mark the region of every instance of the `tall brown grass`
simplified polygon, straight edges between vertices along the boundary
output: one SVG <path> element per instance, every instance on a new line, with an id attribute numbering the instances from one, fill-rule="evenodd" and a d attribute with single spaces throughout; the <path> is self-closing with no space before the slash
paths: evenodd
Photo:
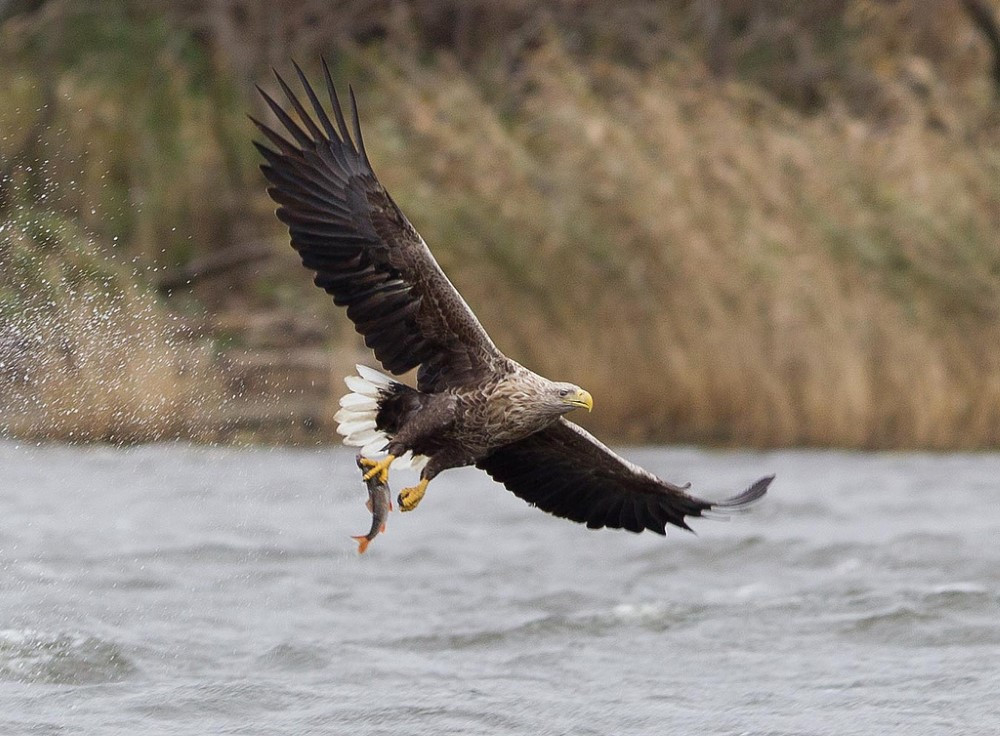
<path id="1" fill-rule="evenodd" d="M 277 257 L 263 272 L 240 272 L 170 297 L 175 310 L 208 306 L 231 340 L 252 342 L 246 314 L 327 320 L 328 337 L 302 339 L 353 356 L 360 341 L 296 262 L 254 168 L 244 111 L 262 112 L 248 81 L 293 53 L 318 80 L 318 54 L 332 51 L 337 78 L 356 83 L 370 156 L 379 175 L 503 349 L 535 370 L 585 385 L 597 398 L 590 425 L 616 440 L 867 447 L 979 448 L 1000 445 L 1000 124 L 986 50 L 956 1 L 912 2 L 720 3 L 728 21 L 712 36 L 704 4 L 632 2 L 633 14 L 610 13 L 610 5 L 506 1 L 491 14 L 453 12 L 455 3 L 337 4 L 309 25 L 309 0 L 282 1 L 281 12 L 188 13 L 198 0 L 160 7 L 120 1 L 96 23 L 107 48 L 86 45 L 66 63 L 50 49 L 57 88 L 55 122 L 41 135 L 59 191 L 50 206 L 145 266 L 170 266 L 243 239 L 268 240 Z M 157 425 L 180 434 L 200 413 L 168 335 L 166 312 L 146 294 L 147 269 L 120 314 L 156 314 L 132 375 L 116 387 L 131 416 L 175 417 Z M 54 16 L 26 19 L 17 36 L 0 27 L 0 56 L 15 71 L 0 82 L 0 141 L 18 141 L 43 86 L 26 39 L 58 26 L 84 5 L 51 0 Z M 46 360 L 62 423 L 101 389 L 96 380 L 60 378 L 57 347 Z M 111 354 L 142 321 L 119 319 L 120 330 L 80 317 L 77 342 Z M 119 399 L 89 405 L 73 432 L 102 437 Z M 106 60 L 130 58 L 114 39 L 146 49 L 150 64 L 106 73 Z M 235 17 L 282 41 L 244 48 Z M 88 314 L 85 303 L 66 301 L 63 322 Z M 94 357 L 94 375 L 114 375 L 115 359 Z M 175 357 L 143 367 L 142 356 L 170 355 Z M 136 12 L 144 22 L 140 34 L 127 25 Z M 165 396 L 165 410 L 141 403 Z"/>

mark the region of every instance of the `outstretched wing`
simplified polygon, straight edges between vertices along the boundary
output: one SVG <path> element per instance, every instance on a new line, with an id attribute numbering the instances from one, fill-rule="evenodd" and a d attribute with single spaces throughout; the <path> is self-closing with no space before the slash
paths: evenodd
<path id="1" fill-rule="evenodd" d="M 622 528 L 635 532 L 647 529 L 663 535 L 667 523 L 690 530 L 684 518 L 702 516 L 705 511 L 739 511 L 763 497 L 774 476 L 763 477 L 741 494 L 720 502 L 705 501 L 685 493 L 688 486 L 677 486 L 662 480 L 617 455 L 580 427 L 561 418 L 548 428 L 501 448 L 479 461 L 477 465 L 519 497 L 548 513 L 582 523 L 591 528 Z"/>
<path id="2" fill-rule="evenodd" d="M 332 122 L 299 67 L 294 66 L 315 116 L 315 120 L 279 75 L 277 79 L 300 123 L 264 91 L 259 90 L 290 138 L 285 137 L 258 121 L 253 120 L 274 148 L 254 142 L 266 161 L 261 168 L 271 185 L 267 192 L 280 205 L 276 215 L 289 226 L 292 246 L 298 251 L 305 266 L 316 272 L 315 283 L 333 295 L 335 303 L 343 307 L 385 369 L 397 375 L 419 366 L 417 386 L 425 392 L 467 383 L 507 369 L 508 362 L 436 262 L 425 243 L 376 178 L 364 149 L 356 103 L 352 92 L 353 140 L 324 60 L 324 72 L 336 126 Z"/>

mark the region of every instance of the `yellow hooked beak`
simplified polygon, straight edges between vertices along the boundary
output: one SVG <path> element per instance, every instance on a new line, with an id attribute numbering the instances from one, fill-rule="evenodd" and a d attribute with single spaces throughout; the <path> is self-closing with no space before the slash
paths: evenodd
<path id="1" fill-rule="evenodd" d="M 571 394 L 564 399 L 565 402 L 573 407 L 586 408 L 588 412 L 592 411 L 593 405 L 593 400 L 591 395 L 587 390 L 579 389 L 575 394 Z"/>

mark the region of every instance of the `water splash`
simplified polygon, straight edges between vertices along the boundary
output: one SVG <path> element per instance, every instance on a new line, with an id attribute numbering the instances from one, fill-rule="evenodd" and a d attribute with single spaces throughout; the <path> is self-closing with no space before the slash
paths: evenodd
<path id="1" fill-rule="evenodd" d="M 212 371 L 212 344 L 195 338 L 180 318 L 168 312 L 142 285 L 142 272 L 119 265 L 73 222 L 55 213 L 36 206 L 14 205 L 9 212 L 0 237 L 0 433 L 39 439 L 144 441 L 176 436 L 204 436 L 222 401 L 222 391 Z"/>

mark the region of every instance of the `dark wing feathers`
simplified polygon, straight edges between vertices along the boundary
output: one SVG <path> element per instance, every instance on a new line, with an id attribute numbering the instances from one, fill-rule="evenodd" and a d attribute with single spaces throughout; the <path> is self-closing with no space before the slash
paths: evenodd
<path id="1" fill-rule="evenodd" d="M 604 527 L 627 529 L 636 533 L 647 529 L 663 535 L 667 524 L 690 530 L 685 518 L 702 516 L 706 512 L 738 512 L 764 496 L 773 476 L 762 478 L 741 494 L 720 502 L 705 501 L 685 493 L 688 486 L 677 486 L 662 480 L 618 456 L 580 427 L 562 418 L 548 428 L 498 450 L 479 461 L 477 465 L 519 497 L 551 514 L 585 524 L 592 529 Z"/>
<path id="2" fill-rule="evenodd" d="M 316 272 L 315 283 L 332 295 L 336 304 L 347 307 L 348 315 L 386 370 L 399 374 L 418 367 L 418 388 L 429 391 L 472 382 L 509 369 L 509 361 L 499 351 L 436 262 L 424 242 L 378 181 L 365 152 L 357 106 L 352 89 L 350 130 L 325 61 L 324 76 L 333 112 L 332 121 L 299 66 L 294 65 L 311 112 L 277 73 L 278 82 L 289 103 L 286 109 L 259 87 L 260 93 L 286 133 L 282 134 L 254 119 L 269 145 L 255 143 L 265 160 L 261 168 L 270 183 L 269 194 L 278 205 L 277 215 L 289 228 L 293 245 L 306 267 Z"/>

